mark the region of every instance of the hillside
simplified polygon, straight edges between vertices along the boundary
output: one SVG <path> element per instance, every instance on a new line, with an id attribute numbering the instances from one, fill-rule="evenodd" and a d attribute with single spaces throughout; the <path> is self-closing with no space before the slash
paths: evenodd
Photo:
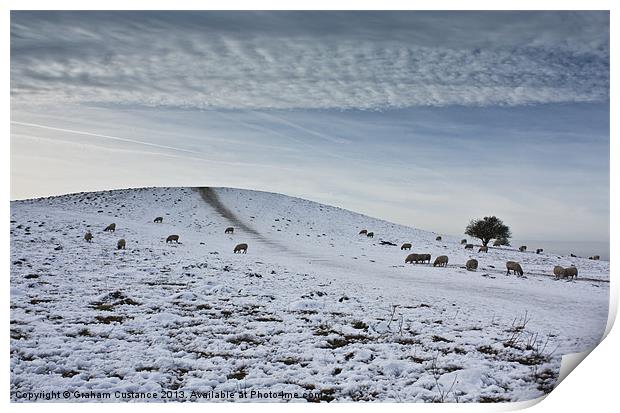
<path id="1" fill-rule="evenodd" d="M 69 195 L 11 202 L 11 399 L 23 401 L 27 392 L 71 391 L 68 401 L 88 401 L 73 392 L 111 393 L 111 401 L 135 399 L 131 392 L 160 392 L 148 401 L 177 400 L 242 400 L 239 391 L 272 393 L 271 398 L 259 398 L 257 393 L 245 401 L 290 400 L 280 392 L 295 394 L 301 401 L 457 401 L 461 402 L 529 400 L 549 392 L 555 384 L 562 354 L 590 350 L 600 340 L 607 320 L 609 293 L 609 262 L 516 251 L 511 248 L 491 248 L 487 254 L 465 249 L 456 238 L 413 229 L 337 208 L 279 194 L 223 188 L 141 188 Z M 410 252 L 449 256 L 448 268 L 403 263 Z M 574 264 L 580 271 L 575 281 L 554 280 L 552 266 Z M 506 260 L 520 261 L 525 276 L 506 275 Z M 465 271 L 464 264 L 471 257 L 480 261 L 477 272 Z M 237 243 L 248 243 L 247 255 L 232 253 Z M 179 234 L 179 243 L 165 243 L 167 235 Z M 125 250 L 115 249 L 120 237 L 128 242 Z M 110 222 L 117 224 L 115 233 L 102 231 Z M 361 229 L 375 232 L 374 239 L 358 234 Z M 91 244 L 82 238 L 88 229 L 94 234 Z M 403 242 L 413 243 L 412 251 L 399 250 Z M 232 225 L 234 234 L 223 233 Z M 159 215 L 163 223 L 152 222 Z"/>

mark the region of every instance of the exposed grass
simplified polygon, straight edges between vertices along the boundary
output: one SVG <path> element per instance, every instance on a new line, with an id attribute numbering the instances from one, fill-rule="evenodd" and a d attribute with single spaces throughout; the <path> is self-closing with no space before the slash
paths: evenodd
<path id="1" fill-rule="evenodd" d="M 99 311 L 112 311 L 114 307 L 112 304 L 108 304 L 102 303 L 101 304 L 93 305 L 93 307 L 92 308 Z"/>
<path id="2" fill-rule="evenodd" d="M 262 322 L 282 322 L 283 320 L 270 316 L 263 316 L 255 318 L 255 321 Z"/>
<path id="3" fill-rule="evenodd" d="M 505 397 L 497 395 L 498 396 L 492 395 L 485 395 L 480 397 L 478 401 L 480 403 L 493 403 L 510 402 L 511 400 Z"/>
<path id="4" fill-rule="evenodd" d="M 433 335 L 431 339 L 432 339 L 433 342 L 444 342 L 449 343 L 453 341 L 446 338 L 437 335 Z"/>
<path id="5" fill-rule="evenodd" d="M 36 305 L 40 303 L 46 303 L 54 301 L 50 299 L 31 299 L 30 304 L 35 305 Z"/>
<path id="6" fill-rule="evenodd" d="M 328 347 L 332 349 L 334 349 L 346 346 L 351 342 L 343 337 L 338 337 L 331 339 L 327 340 Z"/>
<path id="7" fill-rule="evenodd" d="M 77 332 L 77 335 L 83 337 L 90 337 L 94 336 L 87 328 L 83 328 Z"/>
<path id="8" fill-rule="evenodd" d="M 353 328 L 358 329 L 368 330 L 368 325 L 362 321 L 358 320 L 356 320 L 352 322 L 352 324 Z"/>
<path id="9" fill-rule="evenodd" d="M 226 341 L 233 344 L 239 345 L 243 343 L 256 344 L 260 344 L 262 341 L 258 338 L 249 334 L 242 334 L 231 338 L 228 338 Z"/>
<path id="10" fill-rule="evenodd" d="M 122 323 L 126 317 L 114 315 L 109 315 L 111 316 L 95 316 L 96 320 L 100 323 L 106 324 L 110 324 L 114 322 Z"/>
<path id="11" fill-rule="evenodd" d="M 396 343 L 404 345 L 408 345 L 419 344 L 420 342 L 419 340 L 409 337 L 398 337 L 395 341 Z"/>
<path id="12" fill-rule="evenodd" d="M 247 372 L 242 368 L 240 369 L 235 371 L 227 375 L 227 378 L 230 379 L 235 379 L 240 380 L 244 379 L 247 375 Z"/>
<path id="13" fill-rule="evenodd" d="M 485 354 L 494 356 L 498 354 L 498 351 L 492 347 L 488 345 L 482 345 L 477 348 L 478 352 Z"/>
<path id="14" fill-rule="evenodd" d="M 453 350 L 454 353 L 457 354 L 462 355 L 466 355 L 467 353 L 468 352 L 464 349 L 460 347 L 455 347 Z"/>
<path id="15" fill-rule="evenodd" d="M 143 371 L 149 372 L 158 371 L 159 369 L 158 367 L 152 366 L 141 366 L 139 367 L 135 368 L 136 372 L 145 372 Z"/>
<path id="16" fill-rule="evenodd" d="M 289 357 L 285 358 L 277 360 L 277 361 L 286 365 L 288 365 L 299 364 L 301 360 L 297 358 L 292 357 Z"/>
<path id="17" fill-rule="evenodd" d="M 314 330 L 314 335 L 317 336 L 327 336 L 330 334 L 335 333 L 335 332 L 330 325 L 326 324 L 319 324 Z"/>
<path id="18" fill-rule="evenodd" d="M 11 329 L 11 339 L 17 340 L 26 339 L 29 337 L 23 332 L 19 330 L 15 329 Z"/>

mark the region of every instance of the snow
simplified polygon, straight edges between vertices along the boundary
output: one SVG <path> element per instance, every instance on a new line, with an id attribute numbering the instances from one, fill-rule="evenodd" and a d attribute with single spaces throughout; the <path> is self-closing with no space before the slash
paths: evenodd
<path id="1" fill-rule="evenodd" d="M 591 350 L 600 341 L 607 319 L 609 295 L 609 262 L 517 251 L 510 247 L 490 248 L 488 254 L 464 249 L 458 238 L 414 229 L 333 207 L 277 194 L 224 188 L 139 188 L 11 202 L 11 398 L 22 402 L 27 392 L 65 391 L 94 392 L 173 392 L 169 400 L 223 401 L 313 401 L 308 392 L 320 393 L 323 401 L 457 401 L 464 402 L 529 400 L 550 391 L 556 382 L 562 354 Z M 449 256 L 448 268 L 403 263 L 410 252 Z M 574 281 L 553 279 L 553 265 L 577 265 L 580 276 Z M 306 397 L 260 399 L 238 397 L 240 392 L 296 392 Z M 520 261 L 526 276 L 505 275 L 506 260 Z M 233 397 L 188 399 L 192 391 L 199 393 L 229 391 Z M 467 272 L 463 264 L 471 257 L 479 260 L 477 272 Z M 129 401 L 133 398 L 100 399 L 71 398 L 58 401 Z M 235 244 L 248 243 L 248 254 L 233 254 Z M 171 233 L 180 235 L 179 244 L 164 242 Z M 115 249 L 119 238 L 127 239 L 126 251 Z M 357 234 L 362 228 L 374 232 L 374 239 Z M 91 244 L 82 239 L 88 229 L 95 235 Z M 412 251 L 400 251 L 403 242 L 412 242 Z M 115 221 L 116 233 L 102 230 Z M 164 216 L 163 224 L 152 223 L 156 216 Z M 236 228 L 233 234 L 223 234 L 228 226 Z M 386 240 L 398 246 L 381 245 Z"/>

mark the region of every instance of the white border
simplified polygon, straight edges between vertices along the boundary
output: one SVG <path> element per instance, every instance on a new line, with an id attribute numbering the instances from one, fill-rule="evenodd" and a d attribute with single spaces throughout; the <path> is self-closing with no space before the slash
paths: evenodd
<path id="1" fill-rule="evenodd" d="M 10 145 L 9 141 L 10 115 L 10 15 L 9 10 L 67 9 L 88 10 L 129 10 L 140 9 L 145 5 L 157 10 L 177 9 L 190 10 L 210 9 L 215 10 L 255 9 L 270 10 L 296 10 L 315 9 L 334 10 L 351 9 L 374 10 L 388 9 L 447 10 L 611 10 L 611 40 L 618 22 L 614 6 L 618 2 L 593 0 L 587 1 L 565 1 L 531 0 L 495 2 L 487 1 L 421 1 L 411 2 L 394 0 L 370 1 L 359 0 L 355 1 L 316 0 L 312 1 L 254 1 L 230 0 L 218 2 L 190 0 L 178 0 L 171 2 L 152 0 L 147 3 L 115 0 L 86 2 L 63 0 L 53 2 L 45 1 L 3 1 L 3 12 L 0 19 L 5 35 L 2 44 L 2 53 L 5 63 L 2 67 L 4 130 L 2 145 L 4 179 L 2 181 L 4 193 L 10 196 Z M 616 327 L 574 372 L 567 377 L 543 402 L 531 407 L 531 411 L 545 412 L 551 409 L 565 412 L 574 410 L 607 411 L 616 403 L 616 370 L 619 358 L 620 338 Z M 5 350 L 1 361 L 2 405 L 12 411 L 33 411 L 44 409 L 54 412 L 91 410 L 106 411 L 111 407 L 106 404 L 9 404 L 9 286 L 9 205 L 6 201 L 2 205 L 3 219 L 1 227 L 4 232 L 2 254 L 5 286 L 2 290 L 4 327 L 1 334 Z M 295 405 L 295 409 L 344 410 L 392 409 L 397 410 L 412 409 L 452 411 L 508 411 L 527 407 L 537 402 L 533 401 L 515 404 L 490 405 L 466 404 L 454 405 L 368 404 L 352 403 L 336 405 Z M 194 411 L 217 410 L 291 410 L 292 405 L 226 404 L 157 404 L 141 405 L 114 403 L 113 409 L 133 409 L 154 411 L 185 410 Z M 618 164 L 617 123 L 612 116 L 610 133 L 611 139 L 611 211 L 617 211 L 620 206 L 618 199 Z M 617 313 L 618 289 L 613 262 L 617 259 L 618 232 L 611 230 L 611 270 L 612 274 L 610 312 L 608 332 Z M 619 66 L 613 39 L 611 45 L 612 52 L 611 113 L 617 113 L 617 95 L 614 91 L 613 70 Z M 620 228 L 613 212 L 610 218 L 612 230 Z"/>

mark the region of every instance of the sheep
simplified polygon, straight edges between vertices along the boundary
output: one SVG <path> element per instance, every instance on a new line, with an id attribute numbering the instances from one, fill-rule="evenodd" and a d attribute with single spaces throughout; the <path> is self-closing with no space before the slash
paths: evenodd
<path id="1" fill-rule="evenodd" d="M 591 260 L 600 260 L 600 256 L 599 255 L 595 255 L 588 258 Z"/>
<path id="2" fill-rule="evenodd" d="M 230 234 L 234 233 L 234 229 L 233 227 L 229 227 L 225 229 L 225 234 L 231 233 Z"/>
<path id="3" fill-rule="evenodd" d="M 233 252 L 236 253 L 247 253 L 248 246 L 246 243 L 242 243 L 237 245 L 236 245 Z"/>
<path id="4" fill-rule="evenodd" d="M 493 244 L 494 247 L 501 247 L 502 245 L 502 241 L 500 239 L 496 239 Z"/>
<path id="5" fill-rule="evenodd" d="M 367 237 L 372 238 L 374 237 L 374 232 L 367 232 Z"/>
<path id="6" fill-rule="evenodd" d="M 109 225 L 103 230 L 106 232 L 115 232 L 116 225 L 114 224 L 116 223 L 113 223 Z"/>
<path id="7" fill-rule="evenodd" d="M 156 217 L 153 222 L 156 223 L 162 223 L 163 221 L 163 217 L 159 216 L 161 217 Z"/>
<path id="8" fill-rule="evenodd" d="M 506 264 L 507 271 L 506 275 L 509 275 L 511 270 L 512 270 L 514 274 L 519 274 L 517 275 L 523 276 L 523 270 L 521 266 L 518 262 L 512 261 L 507 261 Z"/>
<path id="9" fill-rule="evenodd" d="M 565 277 L 565 270 L 563 267 L 559 266 L 555 266 L 553 270 L 556 280 L 557 279 Z"/>
<path id="10" fill-rule="evenodd" d="M 433 264 L 433 267 L 439 266 L 440 267 L 447 267 L 448 261 L 448 257 L 444 255 L 441 255 L 436 258 Z"/>
<path id="11" fill-rule="evenodd" d="M 570 257 L 574 258 L 578 257 L 574 254 L 572 253 L 571 252 Z"/>
<path id="12" fill-rule="evenodd" d="M 410 243 L 403 243 L 401 247 L 401 251 L 404 250 L 410 250 L 412 246 L 412 244 Z"/>
<path id="13" fill-rule="evenodd" d="M 524 246 L 520 246 L 519 249 L 520 252 L 525 252 L 527 250 L 527 246 L 523 245 Z"/>
<path id="14" fill-rule="evenodd" d="M 478 251 L 479 253 L 482 252 L 488 253 L 488 246 L 481 246 Z"/>
<path id="15" fill-rule="evenodd" d="M 123 249 L 125 249 L 126 245 L 126 243 L 125 239 L 120 239 L 117 243 L 117 248 L 118 250 Z"/>
<path id="16" fill-rule="evenodd" d="M 428 261 L 430 264 L 431 255 L 429 254 L 422 254 L 412 253 L 407 256 L 405 260 L 405 263 L 416 263 L 416 264 L 420 262 L 425 263 L 423 262 Z"/>
<path id="17" fill-rule="evenodd" d="M 410 263 L 413 264 L 413 263 L 418 261 L 419 254 L 413 253 L 411 254 L 410 254 L 406 257 L 405 262 L 406 264 Z"/>
<path id="18" fill-rule="evenodd" d="M 467 270 L 470 271 L 474 271 L 477 269 L 478 265 L 478 261 L 475 259 L 471 259 L 467 261 L 465 265 Z"/>
<path id="19" fill-rule="evenodd" d="M 564 269 L 564 276 L 567 278 L 571 277 L 569 278 L 573 279 L 576 278 L 578 275 L 578 270 L 575 266 L 571 266 Z"/>
<path id="20" fill-rule="evenodd" d="M 437 236 L 436 239 L 436 241 L 441 241 L 442 239 L 442 237 L 441 236 Z"/>
<path id="21" fill-rule="evenodd" d="M 538 248 L 537 250 L 536 248 L 536 254 L 539 254 L 544 251 L 543 250 L 542 248 Z"/>
<path id="22" fill-rule="evenodd" d="M 366 229 L 362 229 L 359 233 L 359 235 L 366 234 L 367 234 L 367 230 Z"/>
<path id="23" fill-rule="evenodd" d="M 460 245 L 464 245 L 467 244 L 467 239 L 462 239 L 460 243 L 462 244 Z"/>
<path id="24" fill-rule="evenodd" d="M 168 243 L 174 241 L 177 243 L 178 243 L 179 237 L 179 235 L 169 235 L 166 239 L 166 243 Z"/>
<path id="25" fill-rule="evenodd" d="M 91 232 L 89 230 L 84 236 L 84 238 L 86 241 L 87 242 L 92 242 L 93 236 Z"/>
<path id="26" fill-rule="evenodd" d="M 473 244 L 466 244 L 464 248 L 465 249 L 472 249 L 473 251 Z"/>

